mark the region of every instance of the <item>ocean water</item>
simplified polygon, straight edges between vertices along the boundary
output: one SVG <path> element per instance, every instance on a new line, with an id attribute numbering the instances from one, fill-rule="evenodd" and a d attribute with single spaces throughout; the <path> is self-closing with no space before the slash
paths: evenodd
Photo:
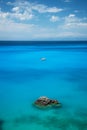
<path id="1" fill-rule="evenodd" d="M 87 46 L 86 42 L 79 43 L 75 42 L 63 42 L 63 44 L 55 42 L 50 43 L 46 41 L 44 45 L 42 42 L 35 42 L 32 44 L 25 46 L 23 44 L 17 45 L 17 42 L 11 42 L 12 46 L 8 45 L 0 46 L 0 130 L 36 130 L 34 129 L 41 130 L 87 130 Z M 58 108 L 42 109 L 35 108 L 32 104 L 39 96 L 46 96 L 50 98 L 57 99 L 61 104 L 62 102 L 62 107 Z M 41 61 L 42 56 L 46 58 L 46 61 Z"/>

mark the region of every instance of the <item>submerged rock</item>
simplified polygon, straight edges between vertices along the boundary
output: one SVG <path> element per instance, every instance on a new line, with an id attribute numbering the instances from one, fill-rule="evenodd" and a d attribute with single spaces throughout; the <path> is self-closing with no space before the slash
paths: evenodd
<path id="1" fill-rule="evenodd" d="M 45 96 L 43 96 L 39 98 L 34 102 L 34 105 L 40 108 L 53 107 L 60 107 L 61 106 L 61 102 L 60 104 L 57 100 L 51 99 Z"/>

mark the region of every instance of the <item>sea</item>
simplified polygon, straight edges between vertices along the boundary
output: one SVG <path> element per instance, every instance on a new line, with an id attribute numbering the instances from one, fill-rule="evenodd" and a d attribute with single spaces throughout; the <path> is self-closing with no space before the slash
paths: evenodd
<path id="1" fill-rule="evenodd" d="M 87 130 L 87 41 L 31 41 L 0 41 L 0 130 Z M 33 105 L 36 100 L 42 96 L 46 96 L 52 99 L 58 100 L 61 104 L 61 107 L 40 108 L 38 108 Z M 41 60 L 44 58 L 46 60 Z"/>

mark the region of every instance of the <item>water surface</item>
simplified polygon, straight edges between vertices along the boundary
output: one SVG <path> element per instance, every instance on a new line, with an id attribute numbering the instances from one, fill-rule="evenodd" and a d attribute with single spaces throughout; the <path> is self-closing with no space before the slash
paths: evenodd
<path id="1" fill-rule="evenodd" d="M 34 44 L 27 46 L 21 45 L 23 46 L 0 46 L 0 130 L 36 130 L 34 129 L 41 130 L 87 130 L 87 74 L 87 48 L 86 44 L 68 45 L 66 47 L 66 44 L 61 46 L 56 44 L 57 45 L 52 44 L 42 45 Z M 41 110 L 33 107 L 32 103 L 40 96 L 47 96 L 50 98 L 57 99 L 62 103 L 62 107 L 58 109 L 54 108 L 45 110 Z M 46 61 L 41 61 L 42 56 L 46 58 Z"/>

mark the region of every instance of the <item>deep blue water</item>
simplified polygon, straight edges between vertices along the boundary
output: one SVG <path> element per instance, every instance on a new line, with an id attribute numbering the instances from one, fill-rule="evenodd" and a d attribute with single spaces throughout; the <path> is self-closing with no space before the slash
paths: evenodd
<path id="1" fill-rule="evenodd" d="M 34 129 L 41 130 L 87 130 L 87 42 L 63 42 L 61 45 L 61 42 L 25 42 L 19 42 L 11 42 L 0 42 L 0 99 L 0 130 L 36 130 Z M 42 110 L 36 108 L 32 105 L 35 100 L 41 96 L 47 96 L 51 98 L 59 100 L 62 104 L 61 108 L 54 108 Z M 46 61 L 41 61 L 42 56 L 46 58 Z M 24 44 L 26 43 L 26 47 Z"/>

